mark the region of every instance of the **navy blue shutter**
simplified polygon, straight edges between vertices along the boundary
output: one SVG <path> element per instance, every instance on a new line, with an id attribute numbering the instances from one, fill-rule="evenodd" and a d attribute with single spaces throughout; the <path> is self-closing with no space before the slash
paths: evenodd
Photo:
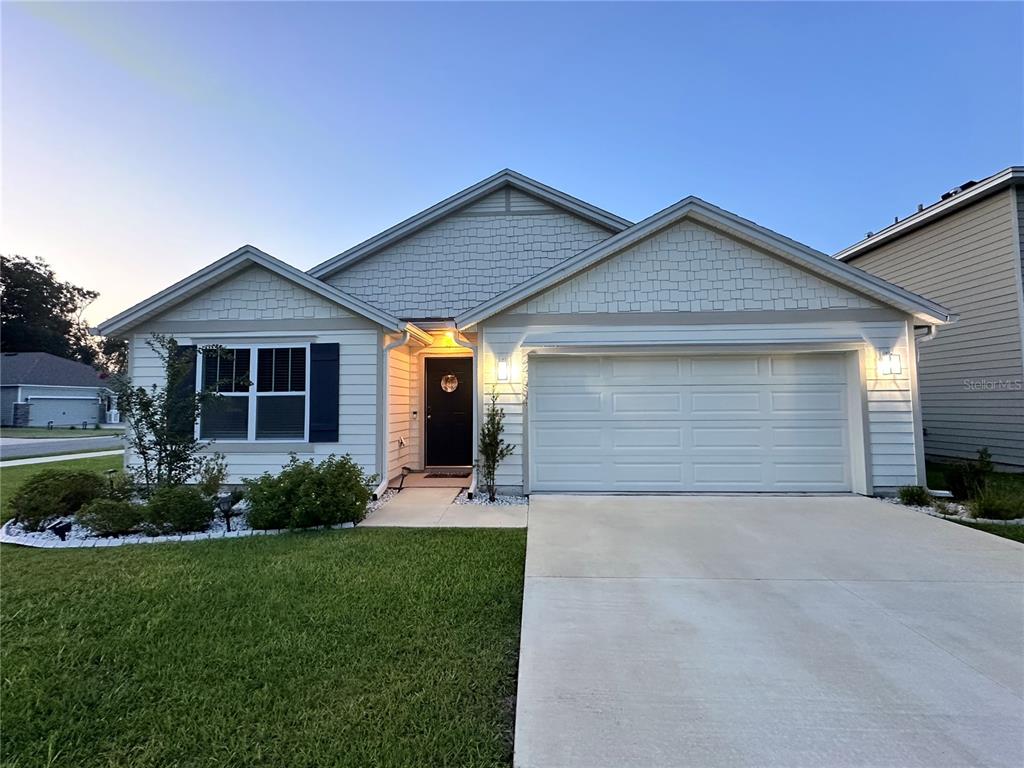
<path id="1" fill-rule="evenodd" d="M 309 438 L 310 442 L 338 442 L 339 412 L 339 343 L 321 343 L 310 345 L 310 377 Z"/>
<path id="2" fill-rule="evenodd" d="M 185 404 L 188 398 L 194 395 L 196 386 L 196 345 L 178 345 L 174 351 L 174 357 L 186 359 L 189 363 L 184 369 L 180 378 L 175 381 L 167 381 L 168 407 L 168 428 L 174 434 L 181 437 L 191 437 L 194 433 L 194 422 L 190 420 L 190 409 Z"/>

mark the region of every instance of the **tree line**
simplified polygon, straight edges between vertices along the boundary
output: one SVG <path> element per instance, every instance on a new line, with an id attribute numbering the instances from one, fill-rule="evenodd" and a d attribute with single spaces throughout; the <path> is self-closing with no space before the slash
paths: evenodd
<path id="1" fill-rule="evenodd" d="M 0 256 L 0 352 L 45 352 L 82 362 L 112 374 L 123 372 L 126 362 L 127 345 L 125 341 L 92 336 L 82 317 L 84 309 L 97 298 L 100 293 L 58 279 L 51 267 L 41 258 L 30 259 L 19 255 Z"/>

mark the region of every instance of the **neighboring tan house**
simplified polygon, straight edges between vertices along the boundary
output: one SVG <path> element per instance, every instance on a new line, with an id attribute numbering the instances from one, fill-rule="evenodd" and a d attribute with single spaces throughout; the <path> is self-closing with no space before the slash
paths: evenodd
<path id="1" fill-rule="evenodd" d="M 1024 468 L 1024 293 L 1022 287 L 1024 228 L 1024 167 L 1011 167 L 979 182 L 968 182 L 942 196 L 941 200 L 895 223 L 835 255 L 840 260 L 942 303 L 960 316 L 957 325 L 940 330 L 933 339 L 919 340 L 919 372 L 926 455 L 947 458 L 975 458 L 979 448 L 989 448 L 996 463 L 1006 468 Z"/>
<path id="2" fill-rule="evenodd" d="M 3 426 L 40 427 L 94 426 L 107 420 L 112 394 L 101 374 L 88 365 L 44 352 L 21 352 L 0 354 L 0 422 Z"/>
<path id="3" fill-rule="evenodd" d="M 291 452 L 307 458 L 347 452 L 368 472 L 395 479 L 404 468 L 472 465 L 478 432 L 492 390 L 506 413 L 504 437 L 517 448 L 498 470 L 502 490 L 533 492 L 877 492 L 925 482 L 915 370 L 915 331 L 956 319 L 943 307 L 691 196 L 635 224 L 511 171 L 502 171 L 304 273 L 248 245 L 100 325 L 97 332 L 130 339 L 129 369 L 136 385 L 160 384 L 163 370 L 146 342 L 154 332 L 174 335 L 182 345 L 223 345 L 230 355 L 198 361 L 196 387 L 247 372 L 252 387 L 227 392 L 204 411 L 194 430 L 228 458 L 230 482 L 281 468 Z"/>

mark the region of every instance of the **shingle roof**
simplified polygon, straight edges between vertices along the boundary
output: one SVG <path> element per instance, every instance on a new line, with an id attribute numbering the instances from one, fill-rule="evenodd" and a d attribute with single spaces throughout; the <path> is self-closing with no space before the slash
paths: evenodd
<path id="1" fill-rule="evenodd" d="M 23 352 L 19 353 L 3 353 L 0 357 L 0 385 L 33 385 L 101 387 L 107 386 L 102 374 L 88 365 L 44 352 Z"/>

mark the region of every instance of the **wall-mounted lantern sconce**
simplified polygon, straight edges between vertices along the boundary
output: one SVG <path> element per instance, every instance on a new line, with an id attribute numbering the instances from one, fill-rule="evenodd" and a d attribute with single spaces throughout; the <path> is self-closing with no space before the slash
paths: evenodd
<path id="1" fill-rule="evenodd" d="M 882 375 L 896 375 L 901 374 L 902 368 L 900 356 L 888 350 L 880 350 L 878 361 L 878 373 Z"/>
<path id="2" fill-rule="evenodd" d="M 498 382 L 509 382 L 510 374 L 509 362 L 507 358 L 501 358 L 497 360 L 496 378 Z"/>

